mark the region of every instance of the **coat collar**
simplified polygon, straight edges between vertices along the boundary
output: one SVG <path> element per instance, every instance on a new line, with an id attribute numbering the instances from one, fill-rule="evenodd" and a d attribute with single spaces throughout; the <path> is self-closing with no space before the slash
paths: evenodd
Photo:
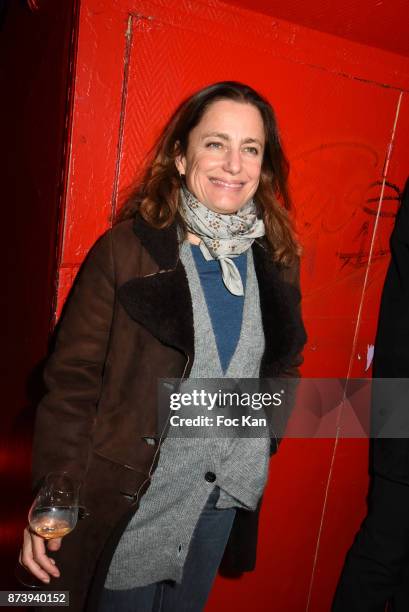
<path id="1" fill-rule="evenodd" d="M 119 287 L 117 296 L 130 317 L 142 325 L 163 344 L 174 347 L 185 354 L 191 367 L 194 357 L 193 307 L 186 272 L 179 258 L 178 230 L 176 222 L 165 229 L 155 229 L 137 215 L 133 229 L 140 242 L 158 265 L 158 272 L 142 277 L 135 277 Z M 273 262 L 266 239 L 257 239 L 252 246 L 255 269 L 259 286 L 261 311 L 266 344 L 261 366 L 261 376 L 277 376 L 286 364 L 303 343 L 305 334 L 299 314 L 298 307 L 300 296 L 298 288 L 283 281 L 281 274 L 282 267 Z"/>
<path id="2" fill-rule="evenodd" d="M 176 222 L 172 223 L 169 227 L 162 229 L 157 229 L 150 225 L 138 214 L 134 218 L 133 230 L 143 246 L 153 258 L 158 265 L 160 270 L 169 270 L 175 268 L 179 259 L 178 238 L 178 226 Z"/>

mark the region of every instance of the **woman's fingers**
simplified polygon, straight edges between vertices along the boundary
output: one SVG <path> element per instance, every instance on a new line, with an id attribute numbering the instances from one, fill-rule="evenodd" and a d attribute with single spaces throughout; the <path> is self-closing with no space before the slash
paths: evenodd
<path id="1" fill-rule="evenodd" d="M 47 548 L 52 551 L 58 551 L 61 546 L 62 538 L 54 538 L 47 541 Z"/>
<path id="2" fill-rule="evenodd" d="M 24 532 L 23 548 L 20 554 L 19 562 L 36 577 L 46 583 L 50 583 L 50 575 L 57 578 L 60 574 L 59 571 L 55 564 L 55 562 L 46 555 L 45 548 L 45 543 L 44 539 L 32 533 L 26 528 Z"/>
<path id="3" fill-rule="evenodd" d="M 55 564 L 54 560 L 47 556 L 46 552 L 45 543 L 44 539 L 34 534 L 29 532 L 31 536 L 33 555 L 34 561 L 44 570 L 50 574 L 55 577 L 59 577 L 60 574 L 58 569 Z"/>

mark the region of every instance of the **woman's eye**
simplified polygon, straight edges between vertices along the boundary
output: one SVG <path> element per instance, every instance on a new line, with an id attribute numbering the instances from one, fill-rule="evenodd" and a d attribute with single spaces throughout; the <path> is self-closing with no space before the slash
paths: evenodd
<path id="1" fill-rule="evenodd" d="M 254 155 L 258 155 L 259 152 L 257 148 L 255 147 L 246 147 L 246 151 Z"/>

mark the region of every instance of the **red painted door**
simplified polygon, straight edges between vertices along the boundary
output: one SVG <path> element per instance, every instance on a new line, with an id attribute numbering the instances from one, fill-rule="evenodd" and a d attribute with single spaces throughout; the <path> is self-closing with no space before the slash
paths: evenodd
<path id="1" fill-rule="evenodd" d="M 365 377 L 370 375 L 370 346 L 373 342 L 380 291 L 388 259 L 388 240 L 397 207 L 397 195 L 406 177 L 404 150 L 409 138 L 408 75 L 409 60 L 215 2 L 110 0 L 81 0 L 81 5 L 68 181 L 62 233 L 58 305 L 59 311 L 75 274 L 89 247 L 111 222 L 114 213 L 141 168 L 150 146 L 181 99 L 207 83 L 226 79 L 247 82 L 269 98 L 276 110 L 283 140 L 292 166 L 291 181 L 299 231 L 304 248 L 302 276 L 304 316 L 310 339 L 305 352 L 304 376 L 316 377 Z M 363 514 L 366 489 L 366 441 L 330 440 L 286 440 L 273 460 L 262 512 L 257 570 L 236 581 L 218 578 L 206 609 L 262 610 L 327 612 L 343 558 Z"/>

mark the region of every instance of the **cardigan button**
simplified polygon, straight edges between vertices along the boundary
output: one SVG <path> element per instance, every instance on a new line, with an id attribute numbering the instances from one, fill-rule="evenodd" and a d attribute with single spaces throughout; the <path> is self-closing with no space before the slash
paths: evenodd
<path id="1" fill-rule="evenodd" d="M 212 472 L 208 471 L 210 472 L 206 472 L 205 476 L 205 480 L 208 482 L 212 483 L 213 482 L 216 480 L 216 475 Z"/>

